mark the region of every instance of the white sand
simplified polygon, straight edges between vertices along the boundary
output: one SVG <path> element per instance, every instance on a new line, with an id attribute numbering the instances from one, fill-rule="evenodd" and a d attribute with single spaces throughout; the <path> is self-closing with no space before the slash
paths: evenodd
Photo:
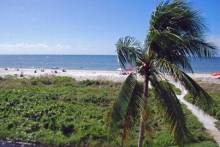
<path id="1" fill-rule="evenodd" d="M 37 73 L 34 73 L 35 69 L 19 69 L 19 71 L 16 70 L 18 69 L 10 68 L 7 70 L 0 68 L 0 77 L 11 76 L 16 76 L 20 77 L 21 74 L 25 76 L 23 77 L 29 77 L 48 76 L 67 76 L 75 78 L 77 80 L 87 80 L 85 79 L 92 80 L 104 80 L 119 81 L 123 81 L 126 77 L 126 75 L 122 75 L 121 76 L 120 71 L 104 71 L 86 70 L 66 70 L 66 72 L 62 72 L 62 70 L 48 69 L 44 69 L 44 72 L 41 71 L 41 69 L 36 69 Z M 54 72 L 57 71 L 57 73 Z"/>
<path id="2" fill-rule="evenodd" d="M 42 73 L 40 69 L 20 69 L 19 70 L 18 72 L 17 69 L 13 68 L 9 68 L 8 70 L 3 69 L 5 68 L 0 68 L 0 75 L 1 77 L 10 76 L 18 76 L 18 77 L 22 74 L 25 76 L 23 77 L 28 77 L 47 76 L 69 76 L 74 78 L 77 80 L 87 80 L 85 79 L 94 80 L 106 80 L 115 81 L 119 82 L 124 81 L 127 76 L 125 75 L 120 74 L 120 71 L 106 71 L 86 70 L 67 70 L 66 72 L 62 72 L 62 70 L 48 69 L 44 69 L 44 73 L 43 71 Z M 204 82 L 219 83 L 220 83 L 220 77 L 215 77 L 209 74 L 193 73 L 195 74 L 189 74 L 192 78 L 198 81 Z M 38 72 L 36 73 L 34 73 L 35 70 Z M 56 70 L 59 73 L 55 73 Z"/>

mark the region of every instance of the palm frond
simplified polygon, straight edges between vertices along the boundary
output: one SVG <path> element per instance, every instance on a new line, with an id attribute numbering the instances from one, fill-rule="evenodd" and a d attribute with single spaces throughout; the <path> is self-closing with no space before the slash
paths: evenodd
<path id="1" fill-rule="evenodd" d="M 114 131 L 118 130 L 122 128 L 123 129 L 123 133 L 122 134 L 124 140 L 127 137 L 131 127 L 132 127 L 135 121 L 135 119 L 138 115 L 141 108 L 142 97 L 143 89 L 141 84 L 137 82 L 136 75 L 132 73 L 127 77 L 121 88 L 120 92 L 113 106 L 111 117 L 112 118 L 111 123 L 111 130 Z"/>
<path id="2" fill-rule="evenodd" d="M 199 36 L 203 33 L 206 28 L 206 27 L 203 22 L 203 19 L 200 17 L 199 12 L 190 7 L 190 4 L 183 1 L 184 0 L 179 0 L 177 1 L 171 1 L 163 2 L 157 6 L 156 11 L 152 14 L 151 25 L 151 26 L 160 31 L 164 31 L 164 30 L 168 29 L 175 32 L 182 33 L 187 32 L 193 35 L 194 36 Z"/>
<path id="3" fill-rule="evenodd" d="M 202 88 L 189 76 L 186 73 L 182 72 L 181 73 L 182 75 L 178 77 L 178 79 L 183 85 L 192 96 L 193 96 L 194 100 L 200 104 L 200 107 L 206 108 L 206 109 L 211 107 L 213 104 L 213 100 L 209 94 Z"/>
<path id="4" fill-rule="evenodd" d="M 157 79 L 155 75 L 152 75 L 150 79 L 153 89 L 159 101 L 165 110 L 165 113 L 170 123 L 172 132 L 174 136 L 176 143 L 180 145 L 183 145 L 185 140 L 189 137 L 190 134 L 187 129 L 185 121 L 185 118 L 181 108 L 181 106 L 178 99 L 177 99 L 176 95 L 171 86 L 172 85 L 165 81 L 161 82 Z"/>
<path id="5" fill-rule="evenodd" d="M 172 63 L 176 65 L 180 68 L 190 72 L 193 72 L 192 68 L 189 61 L 187 54 L 185 52 L 181 47 L 181 46 L 183 42 L 182 38 L 179 37 L 181 36 L 178 36 L 169 32 L 157 32 L 157 33 L 154 39 L 151 44 L 151 47 L 154 54 L 154 59 L 157 60 L 158 58 L 162 58 L 167 60 Z"/>
<path id="6" fill-rule="evenodd" d="M 205 41 L 204 36 L 204 30 L 206 30 L 206 26 L 204 25 L 203 20 L 200 16 L 198 12 L 190 7 L 188 3 L 183 2 L 182 0 L 172 1 L 163 2 L 158 6 L 156 10 L 152 15 L 149 33 L 147 37 L 147 45 L 154 53 L 154 58 L 164 58 L 173 64 L 174 64 L 183 69 L 192 70 L 191 66 L 188 59 L 190 57 L 197 57 L 201 58 L 206 57 L 211 57 L 215 55 L 216 51 L 216 47 L 212 44 Z"/>
<path id="7" fill-rule="evenodd" d="M 193 97 L 195 101 L 200 103 L 200 107 L 201 106 L 205 108 L 209 108 L 212 105 L 213 101 L 212 99 L 205 90 L 202 89 L 192 78 L 182 71 L 177 68 L 176 65 L 173 64 L 166 60 L 162 59 L 158 59 L 158 60 L 154 62 L 155 68 L 159 70 L 161 72 L 168 74 L 173 77 L 181 83 Z"/>
<path id="8" fill-rule="evenodd" d="M 139 115 L 141 109 L 142 111 L 143 107 L 143 100 L 142 96 L 143 92 L 143 85 L 142 87 L 141 83 L 137 83 L 133 91 L 130 101 L 128 105 L 127 111 L 124 119 L 123 128 L 123 139 L 126 139 L 128 136 L 131 128 L 132 128 L 136 121 L 136 119 Z"/>
<path id="9" fill-rule="evenodd" d="M 140 54 L 141 56 L 141 46 L 139 42 L 135 40 L 135 38 L 128 36 L 127 36 L 123 38 L 120 38 L 116 44 L 118 58 L 119 64 L 120 64 L 122 68 L 126 68 L 127 63 L 128 64 L 133 67 L 137 66 L 136 65 L 137 59 Z"/>
<path id="10" fill-rule="evenodd" d="M 184 40 L 185 50 L 183 50 L 187 53 L 186 54 L 192 57 L 206 58 L 213 57 L 216 53 L 216 46 L 209 42 L 204 41 L 204 39 L 202 38 L 198 38 L 190 36 L 184 36 Z"/>

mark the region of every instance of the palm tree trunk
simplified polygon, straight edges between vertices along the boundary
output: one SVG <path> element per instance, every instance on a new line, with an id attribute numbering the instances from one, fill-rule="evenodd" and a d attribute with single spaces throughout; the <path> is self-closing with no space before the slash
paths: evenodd
<path id="1" fill-rule="evenodd" d="M 138 147 L 142 147 L 144 139 L 145 135 L 144 137 L 145 132 L 145 128 L 146 112 L 143 110 L 142 110 L 140 118 L 139 134 Z M 143 108 L 145 109 L 147 103 L 148 89 L 148 80 L 149 82 L 148 77 L 148 75 L 145 75 L 144 78 L 144 85 L 143 90 L 144 102 L 144 106 Z"/>

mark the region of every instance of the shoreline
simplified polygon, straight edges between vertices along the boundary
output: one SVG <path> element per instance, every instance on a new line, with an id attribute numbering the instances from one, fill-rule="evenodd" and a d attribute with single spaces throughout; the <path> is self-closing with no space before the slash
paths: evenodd
<path id="1" fill-rule="evenodd" d="M 45 69 L 17 68 L 0 68 L 0 77 L 14 76 L 19 77 L 23 77 L 28 78 L 32 77 L 49 76 L 66 76 L 74 78 L 77 80 L 81 81 L 84 80 L 104 80 L 117 82 L 121 82 L 125 80 L 127 76 L 128 75 L 125 75 L 121 74 L 121 71 L 117 71 L 97 70 L 82 70 L 68 69 L 63 71 L 62 69 Z M 209 73 L 186 73 L 195 80 L 199 82 L 204 82 L 215 83 L 220 84 L 220 76 L 213 76 Z M 140 76 L 139 79 L 142 79 Z"/>

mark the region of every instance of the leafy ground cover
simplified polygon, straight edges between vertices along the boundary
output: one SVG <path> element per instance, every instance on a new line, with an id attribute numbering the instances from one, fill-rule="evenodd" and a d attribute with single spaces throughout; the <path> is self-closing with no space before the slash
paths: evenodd
<path id="1" fill-rule="evenodd" d="M 50 146 L 87 146 L 91 147 L 95 146 L 112 147 L 121 146 L 121 141 L 120 134 L 114 134 L 110 133 L 108 128 L 109 116 L 113 102 L 119 91 L 121 84 L 107 81 L 89 81 L 89 80 L 78 82 L 71 78 L 67 77 L 43 77 L 27 79 L 19 79 L 11 77 L 0 79 L 0 139 L 6 139 L 38 143 Z M 153 99 L 153 95 L 150 91 L 149 106 L 149 125 L 150 127 L 146 142 L 153 147 L 164 146 L 175 146 L 171 133 L 162 112 L 160 108 L 157 107 L 157 102 Z M 187 126 L 192 134 L 193 137 L 188 142 L 186 146 L 191 147 L 217 147 L 217 146 L 211 137 L 209 137 L 202 126 L 192 114 L 183 107 L 187 122 Z M 126 142 L 126 146 L 137 146 L 138 127 L 135 127 Z"/>

